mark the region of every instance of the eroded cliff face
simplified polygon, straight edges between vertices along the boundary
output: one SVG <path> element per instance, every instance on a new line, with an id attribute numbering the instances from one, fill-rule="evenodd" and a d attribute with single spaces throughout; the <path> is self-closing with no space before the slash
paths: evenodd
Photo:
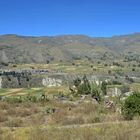
<path id="1" fill-rule="evenodd" d="M 0 76 L 0 90 L 2 87 L 2 78 Z"/>
<path id="2" fill-rule="evenodd" d="M 78 75 L 63 73 L 49 73 L 45 74 L 29 72 L 25 72 L 21 71 L 23 72 L 7 72 L 9 73 L 4 72 L 1 74 L 0 79 L 0 88 L 21 88 L 44 87 L 58 87 L 63 85 L 64 84 L 68 85 L 72 85 L 74 80 L 78 77 L 82 79 L 83 77 L 83 75 Z M 99 80 L 100 81 L 103 81 L 109 78 L 110 80 L 110 77 L 97 76 L 91 75 L 87 75 L 87 78 L 92 82 L 97 82 L 95 83 L 100 84 Z"/>
<path id="3" fill-rule="evenodd" d="M 62 85 L 62 80 L 60 79 L 58 79 L 45 77 L 42 79 L 42 84 L 43 86 L 52 87 L 58 87 Z"/>
<path id="4" fill-rule="evenodd" d="M 45 76 L 44 77 L 40 76 L 35 76 L 21 77 L 7 76 L 3 76 L 1 77 L 0 78 L 0 88 L 22 88 L 37 87 L 52 87 L 61 86 L 62 84 L 62 80 L 60 79 L 54 78 L 53 76 L 53 78 Z"/>

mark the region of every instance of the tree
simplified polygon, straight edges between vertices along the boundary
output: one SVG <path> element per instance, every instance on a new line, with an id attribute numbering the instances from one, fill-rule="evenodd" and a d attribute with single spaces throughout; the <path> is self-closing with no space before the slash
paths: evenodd
<path id="1" fill-rule="evenodd" d="M 132 120 L 134 116 L 135 116 L 139 115 L 140 117 L 140 92 L 135 92 L 127 98 L 125 100 L 123 104 L 122 105 L 121 112 L 122 110 L 122 115 L 123 115 L 125 119 L 130 120 Z"/>

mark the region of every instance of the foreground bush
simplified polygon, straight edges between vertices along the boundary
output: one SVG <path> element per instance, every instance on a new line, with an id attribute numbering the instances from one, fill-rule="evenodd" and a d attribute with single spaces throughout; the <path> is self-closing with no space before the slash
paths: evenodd
<path id="1" fill-rule="evenodd" d="M 103 93 L 106 94 L 106 85 L 105 83 L 101 84 L 99 83 L 98 85 L 96 82 L 92 82 L 88 80 L 86 76 L 85 75 L 82 79 L 78 78 L 73 81 L 73 82 L 75 89 L 74 89 L 70 87 L 70 90 L 72 94 L 76 96 L 81 95 L 90 95 L 94 98 L 99 102 L 101 102 Z"/>
<path id="2" fill-rule="evenodd" d="M 135 92 L 127 98 L 126 99 L 123 104 L 122 107 L 122 115 L 123 115 L 125 119 L 130 120 L 132 120 L 134 116 L 140 116 L 140 92 Z"/>

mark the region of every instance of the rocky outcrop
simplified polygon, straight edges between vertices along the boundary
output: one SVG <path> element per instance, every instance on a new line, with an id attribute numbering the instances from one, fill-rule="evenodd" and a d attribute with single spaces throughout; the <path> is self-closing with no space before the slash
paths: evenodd
<path id="1" fill-rule="evenodd" d="M 46 76 L 47 77 L 43 76 L 45 77 L 37 75 L 35 75 L 33 77 L 33 75 L 26 77 L 22 77 L 16 76 L 18 77 L 12 76 L 1 76 L 0 79 L 0 88 L 22 88 L 37 87 L 41 87 L 45 86 L 46 87 L 50 87 L 54 86 L 54 87 L 58 86 L 57 87 L 62 85 L 62 81 L 61 79 L 51 78 L 50 76 L 50 78 Z"/>
<path id="2" fill-rule="evenodd" d="M 0 76 L 0 90 L 2 87 L 2 78 Z"/>
<path id="3" fill-rule="evenodd" d="M 58 87 L 62 85 L 62 80 L 61 79 L 49 78 L 47 77 L 42 79 L 42 84 L 43 86 L 52 87 Z"/>

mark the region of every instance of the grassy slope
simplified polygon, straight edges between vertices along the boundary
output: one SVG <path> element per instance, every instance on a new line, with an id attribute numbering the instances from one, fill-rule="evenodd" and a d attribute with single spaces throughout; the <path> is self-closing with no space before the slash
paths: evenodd
<path id="1" fill-rule="evenodd" d="M 34 128 L 20 128 L 13 131 L 12 131 L 9 129 L 1 130 L 1 133 L 5 134 L 3 138 L 1 134 L 1 140 L 138 140 L 140 139 L 140 135 L 139 130 L 140 132 L 140 127 L 139 123 L 128 122 L 130 123 L 113 124 L 105 125 L 105 124 L 98 126 L 94 127 L 82 127 L 68 128 L 64 128 L 60 129 L 51 127 L 52 128 L 42 129 L 38 127 Z"/>

